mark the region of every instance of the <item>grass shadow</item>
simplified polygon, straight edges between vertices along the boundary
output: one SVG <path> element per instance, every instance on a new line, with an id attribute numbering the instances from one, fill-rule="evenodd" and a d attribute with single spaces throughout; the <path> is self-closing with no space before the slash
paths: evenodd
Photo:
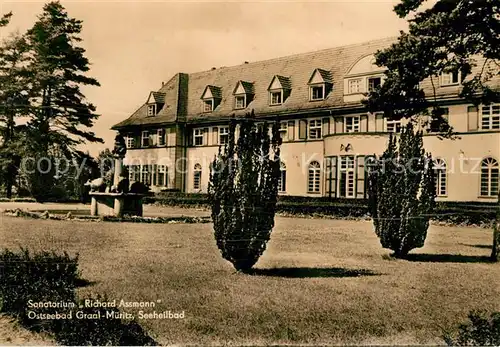
<path id="1" fill-rule="evenodd" d="M 450 254 L 409 254 L 405 259 L 409 261 L 418 262 L 425 262 L 448 263 L 490 263 L 492 262 L 489 256 L 474 256 L 470 255 Z"/>
<path id="2" fill-rule="evenodd" d="M 89 281 L 85 279 L 81 278 L 77 278 L 75 281 L 75 287 L 80 288 L 86 287 L 93 286 L 99 282 L 93 281 Z"/>
<path id="3" fill-rule="evenodd" d="M 256 276 L 280 277 L 289 278 L 334 278 L 370 276 L 381 275 L 370 270 L 362 269 L 329 268 L 301 267 L 284 267 L 282 268 L 253 269 L 247 273 Z"/>
<path id="4" fill-rule="evenodd" d="M 492 245 L 475 244 L 467 244 L 461 243 L 460 245 L 471 247 L 483 249 L 487 249 L 491 250 L 492 249 Z"/>

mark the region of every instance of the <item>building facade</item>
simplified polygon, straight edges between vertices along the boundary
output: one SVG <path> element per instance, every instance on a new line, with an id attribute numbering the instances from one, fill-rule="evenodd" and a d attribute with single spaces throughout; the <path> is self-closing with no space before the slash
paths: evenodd
<path id="1" fill-rule="evenodd" d="M 114 126 L 126 139 L 128 149 L 125 161 L 132 181 L 141 181 L 151 186 L 152 191 L 175 190 L 190 193 L 207 191 L 210 165 L 219 148 L 228 140 L 228 124 L 231 116 L 240 117 L 253 110 L 257 118 L 264 120 L 279 120 L 282 139 L 280 194 L 299 196 L 342 198 L 366 198 L 365 162 L 371 155 L 380 155 L 386 148 L 390 133 L 398 133 L 405 121 L 389 121 L 380 113 L 369 113 L 361 102 L 368 91 L 384 82 L 384 70 L 374 64 L 374 52 L 390 45 L 395 39 L 385 39 L 370 42 L 228 67 L 217 68 L 193 74 L 177 73 L 157 91 L 150 92 L 145 103 L 127 119 Z M 490 202 L 496 199 L 499 185 L 500 135 L 500 104 L 473 106 L 458 97 L 461 86 L 461 75 L 450 73 L 422 82 L 425 92 L 437 96 L 446 111 L 446 117 L 456 133 L 455 139 L 444 139 L 427 128 L 423 119 L 424 147 L 435 158 L 437 200 Z M 491 82 L 500 85 L 497 79 Z"/>

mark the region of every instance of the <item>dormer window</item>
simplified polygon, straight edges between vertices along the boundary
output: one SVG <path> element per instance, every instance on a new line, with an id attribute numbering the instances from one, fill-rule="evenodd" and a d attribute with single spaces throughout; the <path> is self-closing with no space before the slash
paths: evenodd
<path id="1" fill-rule="evenodd" d="M 311 91 L 310 99 L 314 101 L 315 100 L 323 100 L 325 97 L 325 87 L 322 83 L 321 85 L 317 85 L 313 86 L 310 87 L 310 93 Z"/>
<path id="2" fill-rule="evenodd" d="M 201 97 L 203 101 L 203 111 L 204 113 L 213 112 L 217 107 L 220 103 L 222 96 L 221 88 L 216 86 L 208 85 L 205 89 Z"/>
<path id="3" fill-rule="evenodd" d="M 207 99 L 209 100 L 204 100 L 204 107 L 203 111 L 206 112 L 212 112 L 214 108 L 213 106 L 214 104 L 214 100 L 212 99 Z"/>
<path id="4" fill-rule="evenodd" d="M 315 69 L 308 82 L 309 86 L 309 97 L 310 101 L 324 100 L 332 88 L 333 84 L 331 74 L 329 71 L 321 69 Z"/>
<path id="5" fill-rule="evenodd" d="M 253 83 L 244 81 L 239 81 L 236 86 L 233 92 L 234 98 L 234 109 L 243 109 L 247 107 L 249 103 L 253 101 L 254 92 Z"/>
<path id="6" fill-rule="evenodd" d="M 242 96 L 235 96 L 235 109 L 242 109 L 246 108 L 246 96 L 244 95 L 240 95 Z"/>
<path id="7" fill-rule="evenodd" d="M 356 78 L 354 79 L 350 79 L 348 82 L 348 90 L 349 94 L 353 94 L 360 93 L 361 91 L 361 82 L 362 82 L 361 78 Z"/>
<path id="8" fill-rule="evenodd" d="M 268 88 L 269 96 L 269 105 L 273 106 L 280 105 L 284 103 L 291 92 L 291 82 L 289 78 L 282 76 L 277 75 L 273 77 L 273 78 Z"/>
<path id="9" fill-rule="evenodd" d="M 163 107 L 165 103 L 165 98 L 166 94 L 161 92 L 150 92 L 150 94 L 146 103 L 147 105 L 147 116 L 154 116 L 158 114 L 158 113 Z"/>
<path id="10" fill-rule="evenodd" d="M 457 85 L 461 83 L 461 73 L 460 71 L 456 71 L 454 72 L 446 73 L 442 73 L 440 77 L 440 85 L 443 86 L 448 86 Z"/>
<path id="11" fill-rule="evenodd" d="M 283 91 L 281 90 L 277 91 L 270 91 L 270 105 L 280 105 L 282 104 L 283 96 Z"/>
<path id="12" fill-rule="evenodd" d="M 148 110 L 147 115 L 150 116 L 155 116 L 156 114 L 156 104 L 152 104 L 148 105 Z"/>

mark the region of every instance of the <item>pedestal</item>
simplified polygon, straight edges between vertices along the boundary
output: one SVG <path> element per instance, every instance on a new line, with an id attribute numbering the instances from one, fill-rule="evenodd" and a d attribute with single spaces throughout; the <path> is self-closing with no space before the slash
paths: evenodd
<path id="1" fill-rule="evenodd" d="M 110 216 L 121 217 L 125 214 L 137 216 L 143 216 L 143 204 L 142 200 L 145 195 L 144 194 L 126 193 L 114 193 L 92 192 L 90 193 L 91 199 L 91 216 Z"/>

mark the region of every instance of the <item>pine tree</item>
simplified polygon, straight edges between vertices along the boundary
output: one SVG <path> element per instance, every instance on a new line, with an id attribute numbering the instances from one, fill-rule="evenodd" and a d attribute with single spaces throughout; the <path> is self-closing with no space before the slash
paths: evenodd
<path id="1" fill-rule="evenodd" d="M 369 203 L 370 211 L 374 221 L 375 231 L 383 247 L 393 250 L 396 257 L 406 257 L 409 251 L 415 248 L 423 247 L 428 229 L 430 215 L 435 205 L 435 194 L 434 179 L 431 156 L 424 153 L 422 135 L 421 131 L 415 132 L 410 122 L 404 129 L 399 140 L 399 145 L 396 144 L 396 139 L 391 135 L 388 147 L 382 156 L 369 168 Z"/>
<path id="2" fill-rule="evenodd" d="M 280 165 L 280 148 L 281 140 L 277 123 L 272 125 L 272 135 L 269 134 L 269 126 L 266 122 L 257 126 L 252 112 L 247 118 L 238 122 L 232 118 L 229 128 L 229 139 L 225 147 L 220 149 L 211 166 L 209 192 L 216 243 L 224 259 L 230 261 L 237 271 L 249 271 L 258 260 L 264 251 L 274 225 Z M 239 137 L 236 144 L 235 134 L 237 125 L 239 125 Z"/>
<path id="3" fill-rule="evenodd" d="M 25 38 L 30 51 L 31 58 L 28 66 L 31 82 L 29 86 L 30 108 L 29 120 L 27 124 L 27 148 L 36 160 L 47 157 L 52 147 L 57 144 L 58 150 L 64 151 L 67 155 L 76 150 L 76 146 L 87 142 L 103 142 L 90 130 L 98 116 L 95 112 L 95 106 L 85 100 L 85 97 L 81 90 L 81 86 L 99 86 L 98 81 L 85 75 L 89 70 L 89 60 L 84 56 L 85 50 L 77 45 L 81 40 L 80 35 L 82 28 L 82 21 L 70 18 L 64 8 L 57 0 L 45 5 L 42 13 L 32 28 L 27 31 Z M 49 171 L 45 174 L 37 170 L 32 177 L 33 195 L 37 198 L 42 198 L 53 185 L 53 172 Z"/>
<path id="4" fill-rule="evenodd" d="M 14 34 L 4 40 L 0 46 L 0 136 L 1 140 L 0 149 L 0 184 L 4 184 L 7 198 L 12 198 L 12 190 L 18 174 L 22 153 L 20 138 L 20 131 L 23 127 L 16 124 L 16 119 L 27 114 L 27 104 L 28 100 L 26 87 L 27 83 L 25 67 L 28 59 L 27 52 L 27 46 L 23 37 L 18 34 Z M 7 14 L 0 21 L 0 26 L 7 25 L 10 18 L 11 14 Z"/>

